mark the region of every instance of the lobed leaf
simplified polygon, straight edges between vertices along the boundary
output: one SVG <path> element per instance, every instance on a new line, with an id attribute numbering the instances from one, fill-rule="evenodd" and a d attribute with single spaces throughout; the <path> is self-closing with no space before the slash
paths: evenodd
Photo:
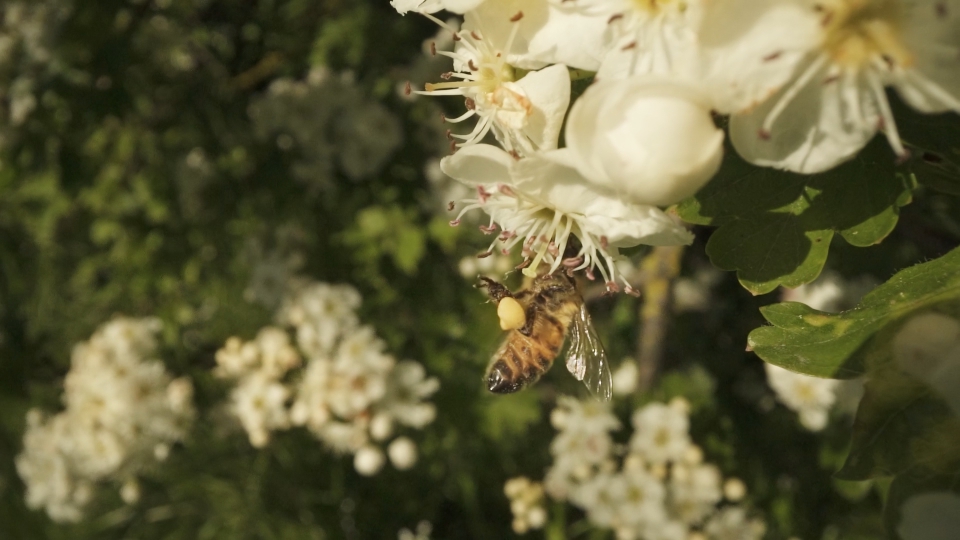
<path id="1" fill-rule="evenodd" d="M 762 316 L 773 325 L 755 329 L 748 335 L 748 347 L 764 360 L 789 370 L 814 376 L 834 378 L 851 378 L 865 373 L 863 355 L 858 353 L 866 342 L 878 332 L 912 312 L 951 300 L 960 300 L 960 247 L 938 259 L 900 271 L 887 282 L 868 294 L 856 308 L 839 314 L 824 313 L 795 302 L 780 303 L 761 308 Z"/>
<path id="2" fill-rule="evenodd" d="M 884 140 L 877 138 L 854 159 L 829 171 L 814 175 L 805 175 L 754 166 L 744 161 L 732 151 L 728 151 L 724 164 L 717 176 L 697 195 L 680 203 L 676 211 L 682 219 L 691 223 L 718 227 L 708 242 L 706 250 L 714 264 L 724 270 L 735 271 L 742 285 L 754 294 L 764 294 L 780 286 L 795 287 L 814 280 L 823 268 L 834 233 L 839 233 L 849 244 L 862 247 L 879 243 L 893 230 L 899 218 L 899 208 L 910 202 L 915 181 L 892 168 L 894 157 Z"/>

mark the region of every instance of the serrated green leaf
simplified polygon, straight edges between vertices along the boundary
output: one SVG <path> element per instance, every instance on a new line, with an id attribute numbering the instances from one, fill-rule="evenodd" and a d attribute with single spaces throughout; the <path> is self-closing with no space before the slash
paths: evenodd
<path id="1" fill-rule="evenodd" d="M 748 347 L 764 360 L 792 371 L 820 377 L 843 378 L 855 377 L 865 372 L 861 355 L 856 354 L 870 338 L 890 324 L 915 311 L 947 301 L 960 299 L 960 247 L 938 259 L 903 270 L 866 296 L 855 309 L 838 314 L 824 313 L 795 302 L 780 303 L 761 308 L 762 315 L 773 325 L 755 329 L 748 337 Z"/>
<path id="2" fill-rule="evenodd" d="M 769 292 L 780 286 L 795 287 L 814 280 L 821 271 L 835 232 L 839 232 L 846 241 L 855 246 L 868 246 L 878 243 L 892 231 L 899 219 L 899 208 L 910 202 L 915 180 L 895 171 L 895 159 L 886 142 L 877 138 L 852 161 L 818 175 L 803 175 L 750 165 L 729 150 L 723 167 L 716 177 L 697 195 L 680 203 L 677 208 L 678 216 L 691 223 L 719 227 L 707 243 L 707 252 L 714 264 L 723 270 L 736 271 L 741 284 L 755 295 Z"/>

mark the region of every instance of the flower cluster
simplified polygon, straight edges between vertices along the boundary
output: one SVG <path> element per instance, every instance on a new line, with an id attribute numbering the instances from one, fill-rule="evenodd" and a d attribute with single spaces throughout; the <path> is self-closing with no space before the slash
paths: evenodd
<path id="1" fill-rule="evenodd" d="M 542 484 L 532 481 L 525 477 L 516 477 L 507 481 L 504 487 L 504 493 L 510 500 L 510 506 L 513 517 L 512 528 L 518 534 L 522 534 L 532 529 L 539 529 L 545 526 L 547 515 L 544 505 L 544 490 Z"/>
<path id="2" fill-rule="evenodd" d="M 276 314 L 281 327 L 266 327 L 249 343 L 233 336 L 217 354 L 217 375 L 236 380 L 228 410 L 240 421 L 254 447 L 262 447 L 269 443 L 271 432 L 303 425 L 335 452 L 354 454 L 354 466 L 360 474 L 375 475 L 388 459 L 398 469 L 408 469 L 416 463 L 417 445 L 406 436 L 393 437 L 398 427 L 421 428 L 432 422 L 436 414 L 435 407 L 425 400 L 439 388 L 438 380 L 427 377 L 422 365 L 412 361 L 398 361 L 384 352 L 385 346 L 370 327 L 360 325 L 356 312 L 361 300 L 359 293 L 350 286 L 321 283 L 301 283 L 294 286 Z M 379 444 L 385 444 L 392 438 L 384 453 Z"/>
<path id="3" fill-rule="evenodd" d="M 748 540 L 761 538 L 766 530 L 761 520 L 748 518 L 744 509 L 734 504 L 745 496 L 745 486 L 737 478 L 724 481 L 718 467 L 703 462 L 703 453 L 689 438 L 688 403 L 678 398 L 667 404 L 654 402 L 636 410 L 632 417 L 633 432 L 626 447 L 616 444 L 611 434 L 622 426 L 606 405 L 594 401 L 582 402 L 564 396 L 550 418 L 559 432 L 550 447 L 555 460 L 544 480 L 543 487 L 548 495 L 557 500 L 566 500 L 585 511 L 592 525 L 614 529 L 618 539 L 679 540 L 693 537 Z M 725 498 L 728 504 L 718 507 Z"/>
<path id="4" fill-rule="evenodd" d="M 454 154 L 441 161 L 444 172 L 477 190 L 474 198 L 466 199 L 454 224 L 468 211 L 481 208 L 491 219 L 481 230 L 497 236 L 486 253 L 520 247 L 527 275 L 536 273 L 538 265 L 600 273 L 612 291 L 627 281 L 615 269 L 621 247 L 688 244 L 692 237 L 659 210 L 697 192 L 717 170 L 722 159 L 724 132 L 714 124 L 713 113 L 728 114 L 732 146 L 750 163 L 808 173 L 826 170 L 854 156 L 877 133 L 882 131 L 901 160 L 907 156 L 884 89 L 893 86 L 908 105 L 922 112 L 960 111 L 960 55 L 960 0 L 915 3 L 904 0 L 729 0 L 661 2 L 614 0 L 391 0 L 399 14 L 415 11 L 433 20 L 452 37 L 450 51 L 435 43 L 431 53 L 452 59 L 452 69 L 418 94 L 462 97 L 465 111 L 446 121 L 473 127 L 448 132 Z M 432 14 L 444 9 L 463 16 L 462 26 L 444 22 Z M 593 83 L 575 100 L 571 88 L 575 80 L 593 77 Z M 491 134 L 500 147 L 483 143 Z"/>
<path id="5" fill-rule="evenodd" d="M 109 480 L 122 484 L 120 492 L 125 501 L 132 503 L 140 496 L 136 475 L 155 461 L 165 459 L 172 444 L 184 438 L 188 426 L 195 414 L 192 402 L 193 388 L 189 378 L 171 379 L 161 362 L 153 358 L 157 347 L 155 335 L 159 328 L 159 320 L 117 318 L 100 327 L 89 341 L 76 345 L 72 353 L 71 368 L 64 381 L 64 411 L 49 417 L 35 408 L 28 413 L 23 452 L 16 459 L 17 469 L 26 486 L 27 505 L 33 508 L 44 508 L 55 521 L 76 521 L 82 518 L 84 507 L 93 499 L 96 483 Z"/>

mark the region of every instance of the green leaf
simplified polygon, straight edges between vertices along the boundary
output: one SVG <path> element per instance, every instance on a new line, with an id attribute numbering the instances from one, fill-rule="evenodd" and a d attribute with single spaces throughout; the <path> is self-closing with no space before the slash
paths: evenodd
<path id="1" fill-rule="evenodd" d="M 723 166 L 715 178 L 695 196 L 680 203 L 676 211 L 682 219 L 691 223 L 718 227 L 708 242 L 706 252 L 718 268 L 736 272 L 742 285 L 754 294 L 768 293 L 779 286 L 795 287 L 814 280 L 823 268 L 834 234 L 839 233 L 850 244 L 863 247 L 879 243 L 892 231 L 899 218 L 899 208 L 910 202 L 915 180 L 894 170 L 894 157 L 885 141 L 878 137 L 854 159 L 825 173 L 813 175 L 803 175 L 750 165 L 729 149 Z"/>
<path id="2" fill-rule="evenodd" d="M 893 475 L 915 466 L 920 460 L 920 449 L 945 426 L 945 422 L 951 418 L 951 412 L 945 403 L 928 387 L 897 371 L 891 370 L 882 376 L 873 378 L 866 383 L 864 396 L 859 407 L 853 429 L 850 452 L 841 470 L 836 473 L 837 478 L 848 480 L 863 480 L 876 477 Z"/>
<path id="3" fill-rule="evenodd" d="M 878 332 L 912 312 L 946 302 L 960 299 L 960 247 L 938 259 L 903 270 L 866 296 L 855 309 L 838 314 L 823 313 L 796 302 L 780 303 L 761 308 L 761 314 L 773 325 L 755 329 L 748 337 L 748 347 L 764 360 L 792 371 L 820 377 L 841 378 L 854 377 L 865 373 L 864 356 L 858 352 Z"/>

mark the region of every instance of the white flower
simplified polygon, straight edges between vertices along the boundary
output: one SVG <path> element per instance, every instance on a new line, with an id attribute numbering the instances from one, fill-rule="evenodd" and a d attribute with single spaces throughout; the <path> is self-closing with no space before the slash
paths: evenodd
<path id="1" fill-rule="evenodd" d="M 382 402 L 378 408 L 386 415 L 403 425 L 416 428 L 421 428 L 432 422 L 437 414 L 434 404 L 423 401 L 434 394 L 439 388 L 439 381 L 434 377 L 427 378 L 425 368 L 419 363 L 407 360 L 399 362 L 390 373 L 387 383 L 387 390 Z"/>
<path id="2" fill-rule="evenodd" d="M 476 7 L 481 4 L 485 0 L 390 0 L 390 3 L 402 16 L 411 11 L 417 11 L 423 13 L 432 13 L 442 10 L 446 10 L 461 14 Z"/>
<path id="3" fill-rule="evenodd" d="M 465 27 L 482 30 L 484 35 L 498 43 L 504 43 L 513 31 L 514 22 L 518 23 L 517 35 L 507 53 L 507 61 L 512 65 L 526 69 L 537 69 L 548 64 L 561 64 L 581 70 L 595 71 L 599 68 L 607 49 L 606 38 L 608 16 L 601 14 L 589 14 L 578 8 L 573 1 L 553 0 L 485 0 L 476 8 L 465 14 Z M 517 21 L 513 21 L 519 14 L 523 15 Z"/>
<path id="4" fill-rule="evenodd" d="M 263 447 L 269 442 L 270 432 L 277 429 L 285 429 L 289 424 L 289 418 L 286 408 L 286 402 L 289 397 L 289 390 L 283 385 L 262 372 L 257 371 L 243 377 L 236 388 L 231 392 L 231 411 L 240 421 L 247 433 L 251 444 L 255 447 Z"/>
<path id="5" fill-rule="evenodd" d="M 601 188 L 591 186 L 572 168 L 551 159 L 558 157 L 556 151 L 516 160 L 504 151 L 489 145 L 473 145 L 443 159 L 441 165 L 445 173 L 458 180 L 476 186 L 478 199 L 469 199 L 453 224 L 467 211 L 481 207 L 492 219 L 484 232 L 493 232 L 498 225 L 502 230 L 490 247 L 490 253 L 498 241 L 506 253 L 520 243 L 525 260 L 524 274 L 535 275 L 541 261 L 549 262 L 551 273 L 562 266 L 572 270 L 586 269 L 588 278 L 598 269 L 609 289 L 618 289 L 615 262 L 619 256 L 619 248 L 640 245 L 676 245 L 692 242 L 692 235 L 654 206 L 626 203 Z M 575 236 L 580 244 L 578 252 L 567 254 L 567 245 Z"/>
<path id="6" fill-rule="evenodd" d="M 960 43 L 960 0 L 929 2 L 905 0 L 830 0 L 810 4 L 808 15 L 819 18 L 818 36 L 810 45 L 792 80 L 767 101 L 754 109 L 732 117 L 730 127 L 732 142 L 739 153 L 752 163 L 809 173 L 826 170 L 852 157 L 881 129 L 895 153 L 902 159 L 908 155 L 900 138 L 885 92 L 885 86 L 894 86 L 907 103 L 924 113 L 960 111 L 960 85 L 958 51 Z"/>
<path id="7" fill-rule="evenodd" d="M 680 464 L 674 464 L 671 471 L 670 484 L 670 507 L 673 514 L 685 522 L 691 524 L 697 524 L 708 515 L 713 512 L 715 505 L 722 499 L 721 480 L 721 474 L 715 466 L 707 464 L 688 466 Z"/>
<path id="8" fill-rule="evenodd" d="M 638 453 L 645 461 L 655 464 L 681 459 L 691 443 L 688 432 L 689 424 L 688 414 L 684 406 L 675 401 L 667 405 L 660 403 L 651 403 L 634 412 L 632 421 L 635 431 L 630 441 L 631 451 Z"/>
<path id="9" fill-rule="evenodd" d="M 904 540 L 949 540 L 955 538 L 960 525 L 960 496 L 953 492 L 945 491 L 937 491 L 918 494 L 910 497 L 900 507 L 901 518 L 897 528 L 898 536 Z"/>
<path id="10" fill-rule="evenodd" d="M 381 470 L 384 464 L 385 460 L 383 453 L 378 447 L 368 445 L 359 449 L 354 456 L 354 466 L 358 473 L 364 476 L 373 476 Z"/>
<path id="11" fill-rule="evenodd" d="M 394 366 L 394 358 L 383 353 L 385 345 L 375 334 L 371 327 L 361 327 L 344 336 L 338 347 L 331 370 L 331 374 L 327 383 L 328 405 L 333 412 L 342 418 L 349 419 L 365 411 L 375 402 L 383 398 L 387 390 L 387 375 Z"/>
<path id="12" fill-rule="evenodd" d="M 340 334 L 352 329 L 359 324 L 355 311 L 360 306 L 361 298 L 357 290 L 348 285 L 334 285 L 314 282 L 296 289 L 284 300 L 276 318 L 282 324 L 296 327 L 297 345 L 309 357 L 331 353 Z"/>
<path id="13" fill-rule="evenodd" d="M 625 359 L 620 365 L 615 372 L 612 379 L 613 391 L 615 395 L 622 396 L 631 394 L 636 390 L 638 385 L 639 369 L 636 362 L 631 359 Z"/>
<path id="14" fill-rule="evenodd" d="M 605 35 L 605 43 L 608 50 L 598 71 L 598 79 L 623 78 L 638 74 L 667 73 L 674 71 L 678 56 L 683 57 L 695 44 L 691 27 L 691 19 L 699 11 L 701 2 L 697 0 L 671 1 L 597 0 L 555 0 L 585 14 L 603 18 L 609 23 Z"/>
<path id="15" fill-rule="evenodd" d="M 139 501 L 141 494 L 141 488 L 139 483 L 134 477 L 124 482 L 120 490 L 120 494 L 121 498 L 126 504 L 131 505 Z"/>
<path id="16" fill-rule="evenodd" d="M 509 480 L 505 483 L 504 492 L 510 500 L 511 511 L 514 517 L 512 527 L 515 533 L 522 534 L 532 529 L 541 529 L 546 522 L 547 514 L 543 506 L 544 502 L 544 493 L 543 486 L 539 483 L 531 482 L 527 477 L 516 477 Z"/>
<path id="17" fill-rule="evenodd" d="M 565 134 L 571 160 L 579 172 L 589 181 L 639 204 L 665 206 L 675 203 L 695 193 L 714 175 L 722 160 L 724 134 L 713 123 L 708 99 L 692 84 L 653 77 L 634 77 L 621 80 L 602 80 L 592 85 L 575 103 L 570 113 Z"/>
<path id="18" fill-rule="evenodd" d="M 768 383 L 775 392 L 779 401 L 799 414 L 802 425 L 811 431 L 820 431 L 827 425 L 828 414 L 836 399 L 836 391 L 840 381 L 809 376 L 793 372 L 766 362 L 765 366 Z"/>
<path id="19" fill-rule="evenodd" d="M 389 444 L 387 451 L 388 455 L 393 466 L 399 470 L 406 470 L 411 468 L 417 462 L 417 448 L 415 443 L 410 439 L 406 437 L 399 437 Z"/>
<path id="20" fill-rule="evenodd" d="M 746 496 L 747 490 L 746 485 L 739 478 L 729 478 L 724 482 L 723 489 L 724 497 L 729 501 L 734 502 L 738 502 Z"/>
<path id="21" fill-rule="evenodd" d="M 638 467 L 624 470 L 623 477 L 626 481 L 626 490 L 618 508 L 618 525 L 637 530 L 641 530 L 652 526 L 656 527 L 662 525 L 666 518 L 666 513 L 664 503 L 666 492 L 661 481 L 647 472 L 644 468 Z"/>
<path id="22" fill-rule="evenodd" d="M 155 335 L 160 329 L 158 320 L 116 318 L 100 327 L 89 340 L 74 347 L 69 371 L 65 379 L 63 401 L 67 409 L 47 419 L 36 409 L 28 413 L 23 452 L 16 459 L 17 468 L 26 485 L 27 505 L 34 508 L 43 507 L 54 521 L 77 521 L 83 517 L 83 509 L 92 498 L 95 483 L 106 480 L 124 481 L 123 496 L 127 502 L 135 498 L 130 486 L 136 484 L 135 474 L 150 463 L 156 446 L 167 446 L 185 437 L 187 426 L 194 416 L 192 402 L 192 384 L 185 378 L 171 380 L 162 363 L 152 358 L 157 348 Z"/>
<path id="23" fill-rule="evenodd" d="M 743 508 L 736 506 L 726 506 L 711 517 L 704 526 L 704 531 L 711 540 L 759 540 L 763 538 L 766 531 L 764 523 L 758 519 L 748 519 Z"/>
<path id="24" fill-rule="evenodd" d="M 437 52 L 454 60 L 454 71 L 445 74 L 443 78 L 456 80 L 425 85 L 424 95 L 463 95 L 467 109 L 463 115 L 446 120 L 455 123 L 477 116 L 478 120 L 471 133 L 449 135 L 463 141 L 454 147 L 461 147 L 479 142 L 491 131 L 508 151 L 526 155 L 538 149 L 556 148 L 564 116 L 570 101 L 570 76 L 565 66 L 559 64 L 518 76 L 515 69 L 507 63 L 507 55 L 519 29 L 519 19 L 512 21 L 509 14 L 501 14 L 511 21 L 512 30 L 503 43 L 489 39 L 481 25 L 468 16 L 461 32 L 430 16 L 437 23 L 455 35 L 455 50 Z"/>

